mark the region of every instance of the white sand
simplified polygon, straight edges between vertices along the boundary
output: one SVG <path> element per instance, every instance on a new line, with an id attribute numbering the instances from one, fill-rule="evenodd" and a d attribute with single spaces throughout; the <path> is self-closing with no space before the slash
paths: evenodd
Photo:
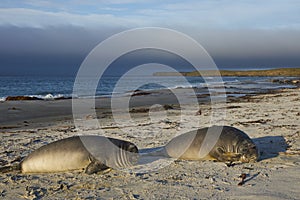
<path id="1" fill-rule="evenodd" d="M 260 149 L 262 161 L 256 163 L 236 165 L 232 167 L 228 167 L 223 163 L 207 161 L 178 161 L 156 171 L 136 174 L 113 170 L 105 174 L 86 175 L 82 172 L 72 172 L 52 174 L 20 174 L 14 173 L 0 174 L 0 197 L 4 199 L 38 199 L 43 197 L 47 199 L 154 199 L 269 199 L 300 199 L 300 89 L 294 89 L 275 94 L 266 94 L 252 97 L 239 102 L 223 104 L 219 106 L 227 109 L 226 124 L 236 127 L 244 131 L 253 139 Z M 155 108 L 151 109 L 150 116 L 146 113 L 132 113 L 133 123 L 125 123 L 118 127 L 109 113 L 103 111 L 99 117 L 104 130 L 92 129 L 82 132 L 74 128 L 70 111 L 70 100 L 63 101 L 43 102 L 6 102 L 0 103 L 0 119 L 6 119 L 5 116 L 14 116 L 9 120 L 2 120 L 1 125 L 0 165 L 18 161 L 36 148 L 53 141 L 78 134 L 101 134 L 112 137 L 128 140 L 134 143 L 140 148 L 148 148 L 163 145 L 178 133 L 210 125 L 211 114 L 210 105 L 201 105 L 201 115 L 196 115 L 197 110 L 191 105 L 182 114 L 178 108 L 166 111 Z M 241 173 L 247 173 L 246 184 L 238 186 Z M 53 115 L 49 118 L 42 116 L 50 108 Z M 86 116 L 87 120 L 94 118 Z M 180 114 L 183 119 L 180 123 Z M 55 115 L 59 113 L 59 118 Z"/>

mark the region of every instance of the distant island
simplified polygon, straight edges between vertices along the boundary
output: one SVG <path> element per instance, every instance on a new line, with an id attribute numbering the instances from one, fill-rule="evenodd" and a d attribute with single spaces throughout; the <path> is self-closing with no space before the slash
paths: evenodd
<path id="1" fill-rule="evenodd" d="M 196 71 L 190 72 L 157 72 L 152 75 L 156 76 L 176 76 L 180 75 L 187 76 L 217 76 L 221 73 L 221 76 L 275 76 L 282 76 L 286 77 L 291 76 L 300 77 L 300 68 L 277 68 L 279 69 L 259 70 L 252 70 L 240 71 L 232 70 L 234 71 L 228 70 L 219 70 L 221 71 L 211 70 Z"/>

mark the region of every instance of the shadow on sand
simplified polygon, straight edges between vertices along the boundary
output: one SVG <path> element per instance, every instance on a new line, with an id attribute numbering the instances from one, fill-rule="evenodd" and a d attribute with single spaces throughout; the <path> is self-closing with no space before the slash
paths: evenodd
<path id="1" fill-rule="evenodd" d="M 279 152 L 286 152 L 288 145 L 285 140 L 284 137 L 280 136 L 264 136 L 266 137 L 254 138 L 253 140 L 254 142 L 257 146 L 259 150 L 260 154 L 260 161 L 276 157 L 279 155 Z"/>

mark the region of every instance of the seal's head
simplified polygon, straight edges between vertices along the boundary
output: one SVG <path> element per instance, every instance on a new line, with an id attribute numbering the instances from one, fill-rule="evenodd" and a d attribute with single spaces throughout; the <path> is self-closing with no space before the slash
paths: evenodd
<path id="1" fill-rule="evenodd" d="M 258 161 L 259 156 L 257 146 L 250 140 L 244 140 L 240 145 L 238 149 L 238 151 L 240 154 L 241 155 L 239 161 L 245 163 L 251 162 L 255 162 Z"/>
<path id="2" fill-rule="evenodd" d="M 243 162 L 241 163 L 256 162 L 258 159 L 258 152 L 257 148 L 255 144 L 247 134 L 242 131 L 235 128 L 234 127 L 224 126 L 225 127 L 221 127 L 222 131 L 220 136 L 216 144 L 210 153 L 209 153 L 211 157 L 215 158 L 217 161 L 226 162 Z"/>

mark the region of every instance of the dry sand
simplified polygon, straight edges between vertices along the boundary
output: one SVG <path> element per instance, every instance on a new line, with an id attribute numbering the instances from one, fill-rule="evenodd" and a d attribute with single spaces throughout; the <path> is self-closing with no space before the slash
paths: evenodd
<path id="1" fill-rule="evenodd" d="M 151 199 L 300 199 L 300 122 L 300 89 L 288 89 L 279 93 L 258 95 L 219 105 L 227 110 L 226 125 L 234 126 L 244 131 L 253 139 L 260 149 L 261 159 L 258 163 L 236 165 L 232 167 L 228 167 L 223 163 L 208 161 L 176 161 L 164 168 L 145 173 L 130 173 L 113 170 L 105 174 L 99 174 L 87 175 L 80 171 L 51 174 L 20 174 L 16 173 L 0 174 L 0 198 L 7 199 Z M 71 100 L 61 100 L 57 101 L 34 101 L 0 102 L 0 109 L 0 166 L 18 162 L 31 151 L 50 142 L 67 137 L 80 134 L 99 134 L 131 141 L 141 148 L 157 147 L 163 145 L 178 133 L 211 125 L 211 109 L 209 105 L 201 105 L 201 113 L 197 115 L 194 106 L 187 106 L 184 113 L 176 106 L 166 111 L 157 107 L 151 107 L 149 115 L 147 109 L 142 107 L 135 108 L 131 115 L 133 123 L 116 124 L 113 119 L 108 109 L 97 107 L 98 117 L 102 126 L 102 130 L 90 128 L 84 131 L 74 127 L 71 110 Z M 237 186 L 241 179 L 239 177 L 243 173 L 247 173 L 245 185 Z M 94 119 L 94 116 L 86 116 L 87 121 Z M 142 95 L 135 98 L 143 100 Z"/>

